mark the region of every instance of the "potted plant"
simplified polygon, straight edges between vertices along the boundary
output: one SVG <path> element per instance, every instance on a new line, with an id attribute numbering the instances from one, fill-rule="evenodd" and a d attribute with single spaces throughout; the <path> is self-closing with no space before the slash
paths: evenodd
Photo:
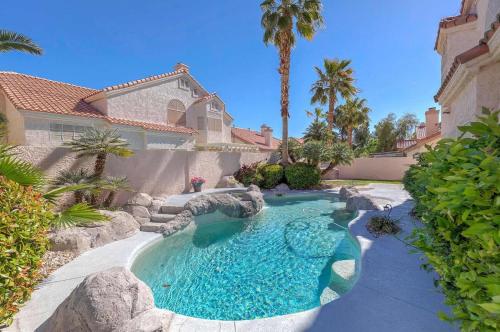
<path id="1" fill-rule="evenodd" d="M 193 187 L 195 192 L 201 192 L 202 190 L 202 186 L 206 181 L 204 178 L 200 177 L 194 177 L 191 179 L 191 183 Z"/>

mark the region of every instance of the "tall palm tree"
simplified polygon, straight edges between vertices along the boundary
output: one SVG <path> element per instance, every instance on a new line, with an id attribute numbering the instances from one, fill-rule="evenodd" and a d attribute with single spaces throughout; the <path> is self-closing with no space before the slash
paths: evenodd
<path id="1" fill-rule="evenodd" d="M 334 112 L 336 103 L 339 95 L 345 99 L 349 99 L 357 93 L 357 90 L 354 85 L 353 70 L 349 67 L 352 61 L 348 60 L 335 60 L 324 59 L 324 70 L 318 67 L 314 67 L 318 75 L 318 80 L 314 82 L 311 88 L 311 92 L 313 95 L 311 99 L 311 103 L 320 103 L 322 106 L 328 104 L 328 111 L 327 115 L 328 129 L 332 132 L 334 125 Z"/>
<path id="2" fill-rule="evenodd" d="M 306 110 L 306 115 L 309 117 L 314 117 L 314 121 L 317 122 L 319 122 L 321 118 L 322 119 L 326 117 L 324 113 L 322 108 L 316 107 L 313 112 L 309 111 Z"/>
<path id="3" fill-rule="evenodd" d="M 282 161 L 284 165 L 288 164 L 289 155 L 288 152 L 288 128 L 289 106 L 289 81 L 291 52 L 296 40 L 296 34 L 310 41 L 318 29 L 323 23 L 323 18 L 321 13 L 322 5 L 320 0 L 266 0 L 261 3 L 261 8 L 263 12 L 261 23 L 264 30 L 264 41 L 265 45 L 272 44 L 278 48 L 280 61 L 279 72 L 281 76 L 281 106 L 282 128 Z"/>
<path id="4" fill-rule="evenodd" d="M 129 157 L 133 155 L 133 151 L 128 148 L 129 145 L 126 140 L 122 139 L 116 130 L 100 130 L 95 128 L 91 128 L 84 132 L 81 137 L 77 138 L 70 142 L 65 143 L 64 145 L 70 147 L 73 151 L 78 153 L 77 157 L 90 156 L 96 156 L 93 176 L 97 179 L 101 177 L 104 171 L 107 155 L 110 154 L 122 157 Z"/>
<path id="5" fill-rule="evenodd" d="M 24 52 L 36 55 L 41 55 L 44 51 L 37 45 L 28 37 L 18 33 L 13 32 L 6 30 L 0 29 L 0 53 L 2 52 L 17 51 Z"/>
<path id="6" fill-rule="evenodd" d="M 352 147 L 353 143 L 353 133 L 354 129 L 367 124 L 369 120 L 368 115 L 370 109 L 366 105 L 366 99 L 354 98 L 356 99 L 347 100 L 345 104 L 337 107 L 336 112 L 336 121 L 339 128 L 343 130 L 347 133 L 347 138 L 349 146 Z"/>

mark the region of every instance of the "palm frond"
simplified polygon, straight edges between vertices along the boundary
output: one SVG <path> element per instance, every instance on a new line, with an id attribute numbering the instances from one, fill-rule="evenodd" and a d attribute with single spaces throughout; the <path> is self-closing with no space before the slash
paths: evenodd
<path id="1" fill-rule="evenodd" d="M 70 147 L 74 152 L 78 153 L 78 157 L 88 156 L 92 156 L 100 154 L 112 154 L 123 157 L 128 157 L 134 155 L 133 151 L 128 148 L 129 146 L 128 142 L 120 137 L 119 133 L 115 130 L 100 130 L 95 128 L 91 128 L 82 134 L 82 136 L 70 142 L 67 142 L 63 145 Z"/>
<path id="2" fill-rule="evenodd" d="M 28 162 L 16 158 L 14 153 L 10 152 L 14 147 L 2 144 L 0 146 L 0 175 L 8 179 L 18 183 L 24 186 L 40 187 L 46 182 L 42 172 Z"/>
<path id="3" fill-rule="evenodd" d="M 91 223 L 98 221 L 106 221 L 110 219 L 103 215 L 89 205 L 85 203 L 80 203 L 72 206 L 62 211 L 57 213 L 53 221 L 53 226 L 59 228 L 65 227 L 69 227 Z"/>
<path id="4" fill-rule="evenodd" d="M 17 51 L 24 52 L 36 55 L 41 55 L 44 51 L 37 45 L 28 37 L 21 34 L 5 30 L 0 30 L 0 52 Z"/>
<path id="5" fill-rule="evenodd" d="M 93 184 L 87 183 L 89 184 L 81 183 L 83 184 L 70 185 L 58 187 L 51 190 L 43 194 L 43 198 L 52 203 L 55 203 L 57 199 L 61 197 L 61 195 L 68 192 L 72 192 L 86 190 L 91 190 L 95 187 Z"/>

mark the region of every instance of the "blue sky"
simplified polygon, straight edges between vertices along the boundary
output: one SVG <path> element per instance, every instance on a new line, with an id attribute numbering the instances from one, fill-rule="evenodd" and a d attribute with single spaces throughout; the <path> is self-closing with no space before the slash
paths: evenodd
<path id="1" fill-rule="evenodd" d="M 193 1 L 177 0 L 94 0 L 78 1 L 56 0 L 3 0 L 0 15 L 0 27 L 28 35 L 44 48 L 45 54 L 39 57 L 16 53 L 0 55 L 0 70 L 15 71 L 94 88 L 99 88 L 170 71 L 175 63 L 180 61 L 189 65 L 192 73 L 208 90 L 219 93 L 234 118 L 236 126 L 258 129 L 263 122 L 273 127 L 276 137 L 280 135 L 281 122 L 279 114 L 280 93 L 277 50 L 272 46 L 266 47 L 262 41 L 260 1 L 248 0 Z M 439 87 L 440 75 L 439 55 L 433 50 L 439 19 L 459 13 L 460 0 L 356 0 L 323 0 L 326 27 L 319 31 L 312 42 L 301 40 L 293 51 L 291 73 L 291 104 L 290 135 L 300 136 L 310 120 L 305 116 L 305 109 L 311 109 L 309 88 L 316 77 L 312 66 L 321 65 L 325 57 L 351 59 L 361 97 L 366 98 L 371 109 L 372 124 L 392 112 L 399 114 L 412 112 L 422 119 L 425 109 L 434 105 L 433 96 Z"/>

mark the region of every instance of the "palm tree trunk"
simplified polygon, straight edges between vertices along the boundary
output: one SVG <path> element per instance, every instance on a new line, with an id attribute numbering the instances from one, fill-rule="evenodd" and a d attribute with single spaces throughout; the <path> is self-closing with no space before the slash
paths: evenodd
<path id="1" fill-rule="evenodd" d="M 352 148 L 353 140 L 353 130 L 352 126 L 349 126 L 348 129 L 348 143 L 351 148 Z"/>
<path id="2" fill-rule="evenodd" d="M 102 175 L 104 171 L 106 160 L 106 154 L 104 153 L 99 153 L 96 158 L 94 171 L 94 175 L 96 178 L 100 178 Z"/>
<path id="3" fill-rule="evenodd" d="M 280 65 L 279 72 L 281 76 L 281 106 L 282 128 L 282 163 L 285 167 L 289 162 L 288 138 L 289 96 L 289 84 L 290 66 L 291 48 L 290 41 L 291 27 L 290 32 L 286 34 L 281 38 L 280 47 Z"/>
<path id="4" fill-rule="evenodd" d="M 330 93 L 329 98 L 329 104 L 327 120 L 328 129 L 329 133 L 332 133 L 331 137 L 327 140 L 329 144 L 333 144 L 333 137 L 334 117 L 335 104 L 336 102 L 334 93 Z"/>
<path id="5" fill-rule="evenodd" d="M 75 191 L 74 194 L 74 199 L 76 204 L 84 202 L 83 201 L 83 192 L 79 191 Z"/>
<path id="6" fill-rule="evenodd" d="M 106 207 L 110 207 L 113 201 L 115 196 L 115 192 L 114 191 L 110 191 L 106 199 L 103 204 L 105 208 Z"/>

